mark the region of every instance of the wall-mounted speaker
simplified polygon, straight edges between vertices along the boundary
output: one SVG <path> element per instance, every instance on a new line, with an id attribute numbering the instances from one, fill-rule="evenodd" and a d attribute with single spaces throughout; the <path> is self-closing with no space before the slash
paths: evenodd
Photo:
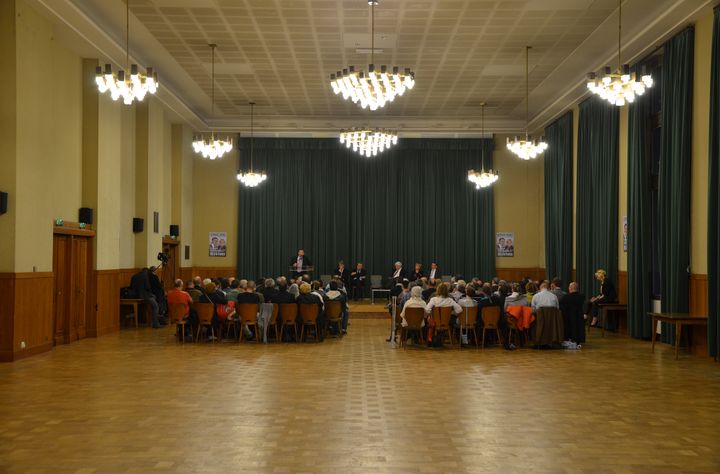
<path id="1" fill-rule="evenodd" d="M 8 200 L 8 193 L 4 192 L 0 192 L 0 214 L 3 214 L 7 212 Z"/>
<path id="2" fill-rule="evenodd" d="M 153 232 L 155 233 L 159 233 L 159 212 L 153 212 Z"/>
<path id="3" fill-rule="evenodd" d="M 179 225 L 170 225 L 170 230 L 169 235 L 171 236 L 175 236 L 175 237 L 179 236 Z"/>
<path id="4" fill-rule="evenodd" d="M 79 222 L 91 225 L 93 224 L 93 209 L 84 207 L 79 209 Z"/>
<path id="5" fill-rule="evenodd" d="M 190 258 L 190 246 L 188 245 L 187 244 L 184 248 L 185 254 L 185 260 L 189 260 Z"/>
<path id="6" fill-rule="evenodd" d="M 138 233 L 143 232 L 144 226 L 144 219 L 142 218 L 133 218 L 133 222 L 132 224 L 134 233 Z"/>

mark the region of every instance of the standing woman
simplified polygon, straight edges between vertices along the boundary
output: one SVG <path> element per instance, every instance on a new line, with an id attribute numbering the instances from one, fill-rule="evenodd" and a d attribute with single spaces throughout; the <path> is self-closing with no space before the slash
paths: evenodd
<path id="1" fill-rule="evenodd" d="M 599 309 L 599 305 L 613 303 L 617 302 L 617 293 L 614 285 L 611 280 L 607 278 L 606 270 L 598 269 L 595 273 L 595 278 L 601 282 L 600 287 L 600 293 L 597 295 L 590 298 L 589 303 L 590 309 L 593 317 L 590 326 L 592 327 L 596 327 L 598 322 Z"/>

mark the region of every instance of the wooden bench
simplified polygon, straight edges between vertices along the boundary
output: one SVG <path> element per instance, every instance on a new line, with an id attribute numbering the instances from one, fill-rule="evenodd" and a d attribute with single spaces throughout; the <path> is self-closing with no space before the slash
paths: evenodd
<path id="1" fill-rule="evenodd" d="M 144 300 L 139 298 L 120 298 L 120 307 L 125 306 L 133 306 L 133 312 L 134 318 L 135 328 L 138 328 L 138 306 L 141 305 L 146 306 Z"/>
<path id="2" fill-rule="evenodd" d="M 598 305 L 601 311 L 602 329 L 602 336 L 604 338 L 607 324 L 607 318 L 609 314 L 615 314 L 615 319 L 616 327 L 619 327 L 619 314 L 627 315 L 627 304 L 611 303 L 601 304 Z"/>

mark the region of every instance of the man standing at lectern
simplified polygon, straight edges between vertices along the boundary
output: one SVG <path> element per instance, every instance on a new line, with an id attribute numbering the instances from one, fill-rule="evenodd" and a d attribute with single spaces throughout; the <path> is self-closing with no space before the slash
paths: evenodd
<path id="1" fill-rule="evenodd" d="M 295 279 L 299 277 L 308 273 L 307 268 L 312 266 L 312 262 L 305 254 L 304 249 L 299 249 L 298 252 L 297 257 L 291 260 L 290 265 L 292 268 L 291 277 Z"/>

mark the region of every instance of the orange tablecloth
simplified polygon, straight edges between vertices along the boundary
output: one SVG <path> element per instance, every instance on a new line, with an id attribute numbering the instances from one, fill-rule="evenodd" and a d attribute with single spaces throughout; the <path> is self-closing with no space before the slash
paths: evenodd
<path id="1" fill-rule="evenodd" d="M 514 318 L 516 326 L 519 330 L 524 330 L 529 329 L 532 323 L 535 319 L 535 317 L 532 313 L 532 308 L 528 306 L 508 306 L 506 312 L 509 318 Z"/>

